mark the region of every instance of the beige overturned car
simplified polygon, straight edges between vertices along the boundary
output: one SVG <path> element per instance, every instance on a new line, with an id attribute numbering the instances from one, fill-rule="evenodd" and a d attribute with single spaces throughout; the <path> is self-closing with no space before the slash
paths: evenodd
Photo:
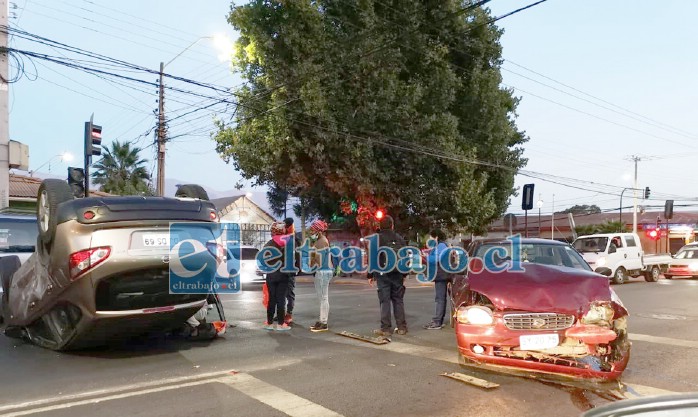
<path id="1" fill-rule="evenodd" d="M 166 331 L 179 327 L 205 304 L 207 294 L 171 294 L 169 283 L 169 227 L 171 222 L 191 222 L 193 229 L 201 232 L 205 240 L 212 229 L 193 225 L 205 226 L 218 221 L 214 206 L 204 199 L 194 198 L 135 197 L 95 197 L 74 199 L 66 181 L 47 179 L 39 189 L 37 214 L 39 233 L 36 252 L 21 266 L 16 256 L 0 258 L 0 276 L 3 288 L 2 309 L 6 335 L 26 338 L 36 344 L 49 349 L 64 350 L 107 344 L 112 341 L 155 331 Z"/>

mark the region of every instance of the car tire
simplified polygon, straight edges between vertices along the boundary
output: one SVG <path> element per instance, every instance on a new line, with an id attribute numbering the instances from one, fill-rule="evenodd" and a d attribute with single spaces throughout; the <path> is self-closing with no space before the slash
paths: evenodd
<path id="1" fill-rule="evenodd" d="M 625 268 L 621 267 L 618 267 L 614 273 L 611 279 L 612 283 L 615 284 L 622 284 L 625 282 L 626 278 L 626 273 Z"/>
<path id="2" fill-rule="evenodd" d="M 209 197 L 207 193 L 204 188 L 199 185 L 195 184 L 186 184 L 178 187 L 175 197 L 192 198 L 199 199 L 208 201 Z"/>
<path id="3" fill-rule="evenodd" d="M 657 266 L 652 266 L 645 274 L 645 280 L 648 282 L 657 282 L 659 279 L 660 274 L 661 276 L 661 271 L 659 267 Z"/>
<path id="4" fill-rule="evenodd" d="M 5 256 L 0 258 L 0 284 L 3 291 L 0 303 L 0 323 L 4 323 L 9 317 L 10 312 L 9 309 L 9 291 L 12 277 L 16 271 L 20 268 L 21 264 L 18 256 Z"/>
<path id="5" fill-rule="evenodd" d="M 664 274 L 664 278 L 670 280 L 674 277 L 672 275 Z"/>
<path id="6" fill-rule="evenodd" d="M 57 209 L 60 204 L 74 199 L 71 189 L 66 181 L 55 179 L 45 179 L 41 184 L 38 191 L 37 200 L 37 220 L 40 240 L 47 246 L 53 242 L 57 225 Z"/>

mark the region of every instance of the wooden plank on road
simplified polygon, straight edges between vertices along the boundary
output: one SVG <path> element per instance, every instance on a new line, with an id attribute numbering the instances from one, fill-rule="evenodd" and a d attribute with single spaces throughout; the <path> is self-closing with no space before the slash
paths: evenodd
<path id="1" fill-rule="evenodd" d="M 444 373 L 440 375 L 472 385 L 483 388 L 487 389 L 491 389 L 496 388 L 500 386 L 499 384 L 484 380 L 460 373 Z"/>

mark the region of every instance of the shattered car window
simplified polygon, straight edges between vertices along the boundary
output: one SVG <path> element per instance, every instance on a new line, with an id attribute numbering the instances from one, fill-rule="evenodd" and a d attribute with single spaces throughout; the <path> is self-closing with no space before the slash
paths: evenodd
<path id="1" fill-rule="evenodd" d="M 596 237 L 592 238 L 581 238 L 576 240 L 573 244 L 574 248 L 578 251 L 582 253 L 587 252 L 602 252 L 606 249 L 608 241 L 608 237 Z"/>

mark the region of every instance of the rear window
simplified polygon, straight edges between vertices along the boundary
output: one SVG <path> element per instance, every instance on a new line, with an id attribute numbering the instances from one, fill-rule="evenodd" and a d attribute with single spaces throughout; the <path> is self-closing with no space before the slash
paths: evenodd
<path id="1" fill-rule="evenodd" d="M 17 252 L 34 252 L 38 234 L 37 222 L 34 220 L 25 220 L 3 219 L 0 222 L 0 253 Z"/>

